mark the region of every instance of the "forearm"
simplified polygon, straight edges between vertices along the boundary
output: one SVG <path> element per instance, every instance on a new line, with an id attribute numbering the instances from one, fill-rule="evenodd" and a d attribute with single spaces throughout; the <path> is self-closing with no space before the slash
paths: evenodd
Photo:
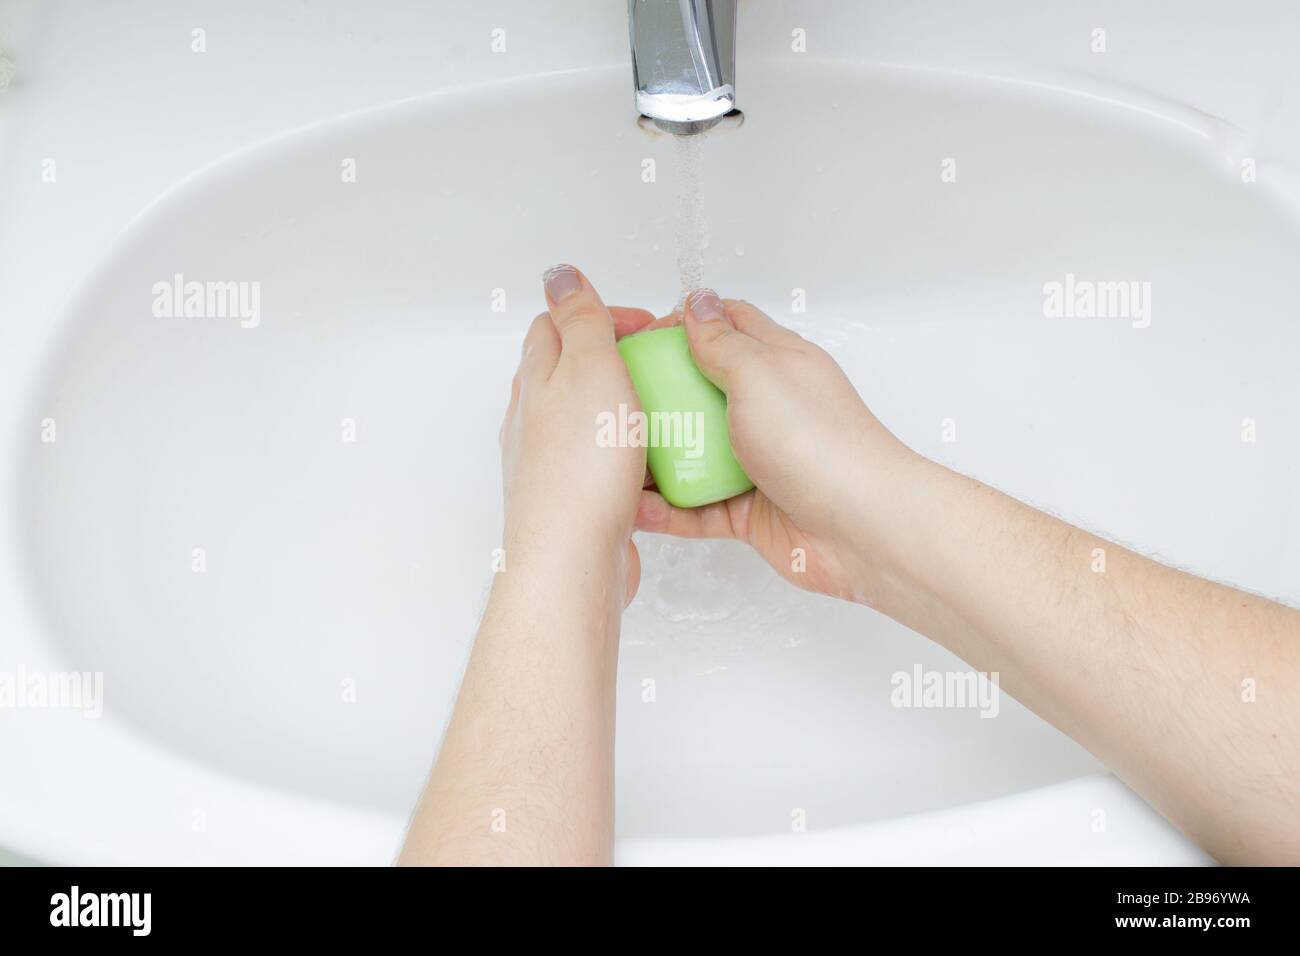
<path id="1" fill-rule="evenodd" d="M 441 749 L 399 861 L 405 864 L 604 864 L 612 858 L 614 694 L 622 572 L 617 556 L 571 555 L 543 549 L 534 554 L 507 545 L 507 569 L 496 580 Z"/>
<path id="2" fill-rule="evenodd" d="M 946 646 L 980 670 L 999 672 L 1003 688 L 1089 748 L 1157 808 L 1222 861 L 1300 862 L 1300 705 L 1291 690 L 1300 684 L 1300 612 L 1176 571 L 1058 521 L 970 479 L 917 457 L 893 488 L 894 507 L 862 532 L 884 558 L 869 575 L 883 611 Z"/>

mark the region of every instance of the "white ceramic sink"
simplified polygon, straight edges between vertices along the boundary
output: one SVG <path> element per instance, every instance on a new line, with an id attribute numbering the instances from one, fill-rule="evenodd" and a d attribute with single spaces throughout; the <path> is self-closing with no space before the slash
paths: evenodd
<path id="1" fill-rule="evenodd" d="M 299 129 L 221 159 L 162 194 L 109 249 L 57 318 L 57 332 L 6 390 L 26 422 L 5 465 L 10 620 L 19 621 L 0 666 L 104 672 L 104 718 L 38 710 L 0 714 L 7 768 L 0 842 L 50 859 L 149 862 L 385 862 L 391 858 L 447 717 L 489 579 L 500 522 L 496 433 L 524 329 L 541 306 L 539 273 L 555 260 L 579 263 L 610 301 L 667 310 L 675 299 L 672 143 L 636 125 L 626 67 L 594 64 L 577 70 L 472 83 Z M 916 449 L 1098 531 L 1197 571 L 1295 601 L 1296 453 L 1280 440 L 1297 400 L 1300 229 L 1282 186 L 1241 182 L 1246 130 L 1148 91 L 828 58 L 793 61 L 776 53 L 740 59 L 743 126 L 715 131 L 704 149 L 710 284 L 755 302 L 831 350 L 880 417 Z M 618 827 L 625 862 L 887 861 L 1192 862 L 1203 858 L 1073 743 L 1004 695 L 995 720 L 972 709 L 912 710 L 890 706 L 892 674 L 966 665 L 876 613 L 793 592 L 740 546 L 644 537 L 642 590 L 625 618 L 619 676 Z M 1069 274 L 1085 280 L 1150 282 L 1150 320 L 1045 318 L 1043 286 Z M 155 316 L 155 283 L 185 280 L 260 283 L 258 320 Z M 1260 422 L 1258 443 L 1241 442 L 1242 418 Z M 56 443 L 36 438 L 43 419 L 57 422 Z M 643 159 L 657 161 L 657 181 L 642 181 Z"/>

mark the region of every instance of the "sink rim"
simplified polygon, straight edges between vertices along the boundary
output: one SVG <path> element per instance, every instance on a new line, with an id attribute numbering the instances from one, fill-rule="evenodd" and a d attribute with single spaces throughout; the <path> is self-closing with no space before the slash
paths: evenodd
<path id="1" fill-rule="evenodd" d="M 61 782 L 43 781 L 45 801 L 36 804 L 47 812 L 39 816 L 9 793 L 2 796 L 6 820 L 25 820 L 22 832 L 0 829 L 0 839 L 20 851 L 41 859 L 70 860 L 85 853 L 87 844 L 55 819 L 87 815 L 76 796 L 82 768 L 112 755 L 110 763 L 132 767 L 131 785 L 113 801 L 96 794 L 110 818 L 91 831 L 113 835 L 102 839 L 105 860 L 124 861 L 140 850 L 137 841 L 153 833 L 156 851 L 166 845 L 146 824 L 156 820 L 155 810 L 135 803 L 139 788 L 134 773 L 145 773 L 158 791 L 176 787 L 176 776 L 189 773 L 194 787 L 220 793 L 218 801 L 251 808 L 239 820 L 239 827 L 251 827 L 252 820 L 275 821 L 243 844 L 257 843 L 256 857 L 268 848 L 267 833 L 279 836 L 278 849 L 336 861 L 339 848 L 351 848 L 359 862 L 375 862 L 381 854 L 390 859 L 404 818 L 287 793 L 189 761 L 171 749 L 157 746 L 133 728 L 106 714 L 93 734 L 70 734 L 67 720 L 49 734 L 64 754 L 74 746 L 92 759 L 71 758 L 59 762 L 68 768 Z M 296 150 L 317 136 L 334 136 L 340 124 L 373 119 L 399 120 L 403 111 L 421 111 L 434 99 L 469 96 L 495 99 L 503 89 L 542 78 L 607 71 L 610 67 L 586 67 L 521 78 L 516 77 L 435 91 L 382 104 L 301 126 L 239 149 L 202 166 L 164 190 L 134 217 L 70 294 L 50 335 L 33 334 L 28 341 L 39 339 L 41 359 L 24 366 L 30 375 L 17 377 L 10 386 L 25 407 L 24 421 L 40 421 L 36 384 L 44 379 L 67 337 L 76 333 L 68 317 L 87 294 L 101 283 L 154 223 L 154 212 L 207 183 L 212 176 L 231 175 L 282 150 Z M 21 535 L 15 535 L 17 477 L 24 471 L 23 456 L 34 452 L 25 444 L 0 478 L 10 506 L 1 511 L 0 531 L 11 531 L 1 563 L 9 580 L 20 579 L 21 609 L 15 613 L 38 621 L 39 615 L 32 606 L 28 562 L 20 560 Z M 952 815 L 1035 794 L 1050 802 L 1071 788 L 1086 790 L 1095 782 L 1085 778 L 962 807 L 819 832 L 851 845 L 903 820 L 950 820 Z M 60 670 L 53 644 L 39 637 L 41 627 L 19 628 L 19 649 L 26 636 L 31 652 L 17 657 L 29 666 Z M 34 771 L 49 759 L 30 740 L 16 749 Z M 328 846 L 315 846 L 309 835 L 326 827 L 334 834 L 347 833 L 347 840 L 332 839 Z M 230 862 L 245 859 L 249 852 L 230 844 L 215 852 Z M 140 811 L 127 826 L 112 827 L 111 813 L 125 814 L 133 808 Z M 28 714 L 8 723 L 31 730 L 42 717 Z M 680 840 L 661 842 L 690 846 L 695 854 L 700 843 L 727 843 L 723 840 Z M 661 841 L 645 838 L 629 842 L 639 854 L 644 843 Z M 774 836 L 745 838 L 750 841 L 775 841 Z M 875 68 L 876 64 L 851 63 L 857 69 Z M 16 735 L 13 730 L 0 726 L 0 734 Z"/>

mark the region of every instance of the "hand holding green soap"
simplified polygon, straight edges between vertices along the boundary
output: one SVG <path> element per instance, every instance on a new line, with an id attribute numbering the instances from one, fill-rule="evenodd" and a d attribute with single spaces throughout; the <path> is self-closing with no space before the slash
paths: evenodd
<path id="1" fill-rule="evenodd" d="M 733 454 L 728 435 L 726 396 L 699 371 L 692 357 L 683 325 L 676 325 L 626 336 L 617 343 L 646 416 L 645 433 L 648 466 L 662 496 L 676 507 L 696 507 L 730 498 L 754 487 Z"/>

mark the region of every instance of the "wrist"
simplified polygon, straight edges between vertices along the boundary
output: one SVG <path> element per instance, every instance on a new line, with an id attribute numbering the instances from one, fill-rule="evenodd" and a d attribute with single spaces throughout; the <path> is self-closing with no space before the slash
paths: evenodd
<path id="1" fill-rule="evenodd" d="M 620 566 L 619 561 L 633 530 L 634 505 L 627 521 L 607 520 L 590 511 L 574 508 L 560 509 L 556 500 L 550 500 L 535 508 L 508 508 L 503 530 L 502 545 L 508 558 L 513 552 L 521 563 L 541 569 L 554 568 L 603 572 Z"/>
<path id="2" fill-rule="evenodd" d="M 850 473 L 866 477 L 854 484 L 850 499 L 852 503 L 842 534 L 856 600 L 907 624 L 916 618 L 913 609 L 919 604 L 927 604 L 933 563 L 928 552 L 933 549 L 932 533 L 936 516 L 941 525 L 946 508 L 944 484 L 951 473 L 888 435 L 888 441 L 873 439 L 863 452 L 863 465 Z"/>
<path id="3" fill-rule="evenodd" d="M 554 520 L 554 514 L 548 520 L 516 525 L 506 522 L 501 567 L 493 584 L 492 600 L 527 606 L 542 612 L 553 610 L 603 621 L 613 612 L 616 620 L 622 609 L 626 575 L 628 533 L 618 542 L 613 532 L 598 532 L 573 523 Z"/>

